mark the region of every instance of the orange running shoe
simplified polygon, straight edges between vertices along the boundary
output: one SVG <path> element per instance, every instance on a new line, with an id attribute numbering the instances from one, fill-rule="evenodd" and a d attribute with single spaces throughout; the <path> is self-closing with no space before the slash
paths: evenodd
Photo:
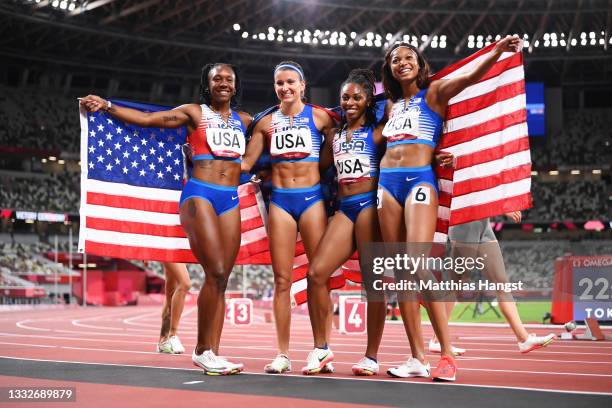
<path id="1" fill-rule="evenodd" d="M 456 380 L 457 366 L 455 361 L 452 357 L 446 356 L 442 356 L 438 365 L 432 372 L 431 376 L 434 381 L 447 381 L 451 382 Z"/>

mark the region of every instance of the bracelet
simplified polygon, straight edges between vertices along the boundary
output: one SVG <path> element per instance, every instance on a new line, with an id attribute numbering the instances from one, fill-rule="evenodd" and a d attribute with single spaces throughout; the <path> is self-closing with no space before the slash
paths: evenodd
<path id="1" fill-rule="evenodd" d="M 108 111 L 112 108 L 112 102 L 110 100 L 106 100 L 107 105 L 105 109 L 105 111 L 109 112 Z"/>

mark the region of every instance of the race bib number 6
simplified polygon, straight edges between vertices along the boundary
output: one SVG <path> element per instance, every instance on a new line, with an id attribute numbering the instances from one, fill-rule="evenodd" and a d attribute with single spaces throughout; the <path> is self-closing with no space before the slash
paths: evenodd
<path id="1" fill-rule="evenodd" d="M 428 205 L 430 204 L 431 188 L 428 186 L 416 186 L 412 191 L 412 197 L 411 204 L 421 204 Z"/>

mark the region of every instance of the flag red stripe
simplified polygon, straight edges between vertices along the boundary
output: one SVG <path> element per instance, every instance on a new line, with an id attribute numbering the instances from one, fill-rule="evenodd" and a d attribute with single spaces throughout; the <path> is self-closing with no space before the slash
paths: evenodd
<path id="1" fill-rule="evenodd" d="M 264 225 L 263 220 L 261 217 L 257 217 L 247 220 L 242 220 L 241 223 L 241 230 L 243 233 L 263 226 Z"/>
<path id="2" fill-rule="evenodd" d="M 451 197 L 452 197 L 451 194 L 446 192 L 440 191 L 439 200 L 439 205 L 445 207 L 449 208 L 450 207 Z"/>
<path id="3" fill-rule="evenodd" d="M 455 170 L 467 168 L 475 165 L 500 159 L 511 154 L 517 153 L 525 150 L 529 150 L 529 140 L 527 134 L 525 136 L 519 139 L 512 140 L 500 145 L 491 148 L 478 151 L 473 153 L 458 157 L 456 163 Z"/>
<path id="4" fill-rule="evenodd" d="M 453 211 L 451 216 L 450 225 L 456 225 L 506 213 L 507 212 L 522 210 L 532 207 L 532 200 L 531 193 L 526 193 L 517 196 L 509 197 L 483 204 L 464 208 Z"/>
<path id="5" fill-rule="evenodd" d="M 482 55 L 487 53 L 494 48 L 496 43 L 493 43 L 483 48 L 477 52 L 443 69 L 431 77 L 432 81 L 433 80 L 441 79 L 454 71 L 462 67 Z"/>
<path id="6" fill-rule="evenodd" d="M 496 62 L 492 68 L 480 79 L 477 83 L 483 82 L 498 76 L 507 70 L 523 65 L 523 59 L 521 53 L 517 53 L 512 56 L 500 61 Z"/>
<path id="7" fill-rule="evenodd" d="M 175 237 L 186 237 L 184 231 L 180 225 L 173 225 L 171 226 L 136 222 L 122 221 L 93 217 L 86 217 L 86 224 L 88 228 L 99 230 L 103 230 L 146 235 L 154 236 Z"/>
<path id="8" fill-rule="evenodd" d="M 455 198 L 467 194 L 492 188 L 500 185 L 517 181 L 531 177 L 531 164 L 526 164 L 511 169 L 507 169 L 497 174 L 454 183 L 453 188 L 453 197 Z"/>
<path id="9" fill-rule="evenodd" d="M 173 250 L 165 249 L 108 244 L 86 240 L 86 244 L 87 253 L 90 254 L 119 258 L 139 260 L 148 260 L 164 262 L 173 262 L 198 263 L 190 250 L 186 249 L 177 249 Z"/>
<path id="10" fill-rule="evenodd" d="M 178 214 L 179 209 L 178 202 L 136 198 L 132 197 L 107 194 L 92 192 L 87 192 L 87 204 L 110 207 L 121 208 L 153 212 L 173 214 Z"/>
<path id="11" fill-rule="evenodd" d="M 448 107 L 445 120 L 454 119 L 481 110 L 497 103 L 525 93 L 524 82 L 523 80 L 508 84 L 492 90 L 485 94 L 453 104 Z"/>
<path id="12" fill-rule="evenodd" d="M 514 112 L 509 113 L 470 127 L 457 130 L 457 131 L 446 133 L 440 141 L 439 150 L 475 139 L 491 133 L 498 132 L 510 126 L 525 122 L 527 117 L 526 111 L 525 109 L 521 109 Z"/>

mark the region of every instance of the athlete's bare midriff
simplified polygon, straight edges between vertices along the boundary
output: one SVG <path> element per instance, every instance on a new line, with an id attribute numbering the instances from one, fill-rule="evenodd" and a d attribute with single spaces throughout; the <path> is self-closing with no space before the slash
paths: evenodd
<path id="1" fill-rule="evenodd" d="M 379 167 L 384 168 L 417 167 L 418 167 L 431 165 L 433 156 L 434 149 L 428 145 L 422 144 L 403 144 L 390 147 L 388 147 Z"/>
<path id="2" fill-rule="evenodd" d="M 223 160 L 196 160 L 193 164 L 193 171 L 192 176 L 197 179 L 206 182 L 219 185 L 228 186 L 236 186 L 239 184 L 240 176 L 240 163 Z"/>
<path id="3" fill-rule="evenodd" d="M 314 186 L 320 182 L 319 163 L 317 162 L 307 162 L 303 163 L 297 162 L 282 162 L 272 164 L 272 183 L 274 187 L 290 189 L 291 188 L 302 188 Z"/>

